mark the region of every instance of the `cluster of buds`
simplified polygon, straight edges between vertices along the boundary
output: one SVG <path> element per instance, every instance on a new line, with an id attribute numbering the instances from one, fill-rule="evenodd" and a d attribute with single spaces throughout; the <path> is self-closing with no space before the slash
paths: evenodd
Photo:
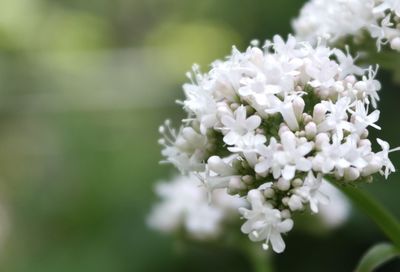
<path id="1" fill-rule="evenodd" d="M 293 25 L 296 35 L 300 38 L 311 41 L 315 41 L 320 37 L 326 37 L 333 43 L 340 39 L 348 37 L 362 38 L 364 33 L 368 33 L 369 36 L 376 40 L 377 49 L 380 50 L 382 45 L 389 43 L 391 48 L 400 52 L 400 1 L 394 0 L 310 0 L 302 9 L 298 18 L 294 20 Z"/>
<path id="2" fill-rule="evenodd" d="M 376 109 L 380 84 L 375 78 L 377 70 L 372 67 L 364 69 L 356 65 L 350 54 L 337 49 L 332 49 L 321 43 L 314 46 L 307 42 L 299 42 L 290 35 L 286 41 L 276 35 L 272 41 L 268 41 L 260 48 L 255 41 L 244 53 L 234 48 L 231 55 L 224 61 L 215 61 L 208 73 L 202 74 L 195 65 L 192 73 L 188 74 L 191 83 L 184 85 L 185 100 L 179 102 L 188 114 L 179 130 L 172 129 L 168 121 L 159 129 L 164 137 L 159 141 L 164 147 L 165 162 L 173 163 L 182 173 L 197 175 L 210 195 L 214 190 L 222 189 L 233 195 L 239 195 L 248 201 L 249 206 L 238 209 L 245 220 L 241 230 L 253 241 L 264 241 L 263 248 L 268 249 L 271 245 L 274 252 L 281 253 L 286 247 L 281 235 L 290 231 L 293 227 L 292 213 L 309 208 L 312 213 L 318 213 L 320 204 L 328 204 L 329 196 L 320 189 L 327 175 L 343 183 L 354 183 L 372 180 L 372 174 L 379 173 L 386 177 L 395 169 L 388 156 L 391 151 L 387 142 L 376 139 L 382 150 L 374 153 L 368 134 L 369 127 L 380 129 L 377 123 L 380 113 Z"/>

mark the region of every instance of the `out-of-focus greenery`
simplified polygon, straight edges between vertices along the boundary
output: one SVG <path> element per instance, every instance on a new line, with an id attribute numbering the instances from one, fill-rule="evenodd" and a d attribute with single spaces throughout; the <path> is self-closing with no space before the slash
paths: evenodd
<path id="1" fill-rule="evenodd" d="M 180 85 L 185 81 L 184 75 L 193 62 L 199 62 L 206 71 L 209 61 L 226 56 L 234 44 L 243 49 L 250 40 L 270 38 L 276 33 L 286 35 L 290 30 L 290 19 L 298 13 L 303 1 L 281 0 L 240 0 L 198 1 L 176 0 L 99 0 L 93 1 L 71 0 L 2 0 L 0 4 L 0 161 L 0 270 L 14 272 L 64 272 L 149 271 L 249 271 L 250 265 L 239 250 L 203 245 L 184 245 L 148 229 L 144 220 L 155 198 L 151 190 L 155 182 L 171 176 L 172 168 L 158 165 L 160 148 L 157 144 L 157 129 L 164 119 L 172 116 L 177 120 L 183 115 L 174 103 L 176 98 L 182 97 Z M 278 271 L 350 271 L 367 248 L 374 243 L 385 239 L 373 224 L 361 214 L 354 212 L 348 224 L 333 232 L 316 236 L 312 232 L 294 231 L 287 237 L 287 252 L 272 259 Z M 383 85 L 381 109 L 383 131 L 374 133 L 400 146 L 400 130 L 398 121 L 400 92 L 399 87 L 392 84 L 391 74 L 382 72 Z M 400 175 L 394 174 L 388 182 L 379 180 L 367 189 L 400 218 L 399 202 Z M 400 264 L 395 262 L 384 267 L 381 271 L 394 271 Z M 399 165 L 399 155 L 393 154 L 394 162 Z"/>

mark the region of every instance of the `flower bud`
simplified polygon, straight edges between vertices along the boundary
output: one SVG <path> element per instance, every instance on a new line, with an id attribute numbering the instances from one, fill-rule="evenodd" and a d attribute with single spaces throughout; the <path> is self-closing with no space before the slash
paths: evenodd
<path id="1" fill-rule="evenodd" d="M 272 188 L 268 188 L 264 190 L 264 195 L 266 198 L 270 198 L 274 197 L 275 193 L 275 192 Z"/>
<path id="2" fill-rule="evenodd" d="M 283 179 L 285 178 L 280 178 L 276 184 L 277 188 L 282 191 L 287 191 L 290 187 L 290 181 Z"/>
<path id="3" fill-rule="evenodd" d="M 235 177 L 231 177 L 229 181 L 229 185 L 228 185 L 230 189 L 238 191 L 243 190 L 245 190 L 247 187 L 241 180 L 239 176 L 233 176 Z"/>
<path id="4" fill-rule="evenodd" d="M 303 181 L 299 178 L 295 178 L 297 179 L 292 180 L 292 182 L 291 182 L 293 187 L 300 187 L 303 183 Z"/>
<path id="5" fill-rule="evenodd" d="M 302 198 L 295 194 L 293 194 L 288 201 L 288 203 L 287 203 L 290 209 L 290 210 L 294 211 L 303 209 Z"/>
<path id="6" fill-rule="evenodd" d="M 346 169 L 345 168 L 344 175 L 344 179 L 347 181 L 353 181 L 357 180 L 360 176 L 360 172 L 357 168 L 351 167 Z"/>
<path id="7" fill-rule="evenodd" d="M 293 101 L 292 103 L 294 112 L 297 119 L 298 120 L 300 120 L 305 107 L 305 103 L 303 99 L 301 97 L 297 96 Z"/>
<path id="8" fill-rule="evenodd" d="M 329 144 L 329 140 L 330 140 L 328 135 L 325 133 L 321 133 L 317 134 L 317 135 L 315 139 L 315 147 L 320 150 L 324 145 Z"/>
<path id="9" fill-rule="evenodd" d="M 254 183 L 254 179 L 253 177 L 249 175 L 246 175 L 242 177 L 242 181 L 246 184 L 249 185 L 253 183 Z"/>
<path id="10" fill-rule="evenodd" d="M 287 219 L 291 218 L 291 214 L 290 210 L 286 209 L 285 209 L 281 211 L 281 216 L 282 218 Z"/>
<path id="11" fill-rule="evenodd" d="M 400 51 L 400 37 L 397 37 L 395 38 L 390 41 L 390 45 L 392 49 L 399 51 Z"/>
<path id="12" fill-rule="evenodd" d="M 313 122 L 308 123 L 305 127 L 305 133 L 308 140 L 312 139 L 316 136 L 317 132 L 317 127 L 315 123 Z"/>
<path id="13" fill-rule="evenodd" d="M 218 156 L 211 156 L 208 160 L 208 165 L 210 170 L 218 174 L 226 176 L 229 175 L 233 175 L 235 171 L 234 170 L 232 167 L 227 164 Z"/>
<path id="14" fill-rule="evenodd" d="M 261 201 L 259 202 L 264 202 L 264 198 L 262 194 L 259 190 L 255 189 L 253 189 L 248 192 L 247 198 L 249 202 L 256 202 Z"/>
<path id="15" fill-rule="evenodd" d="M 347 77 L 346 75 L 345 81 L 351 84 L 354 84 L 357 80 L 355 76 L 353 75 L 348 75 Z"/>
<path id="16" fill-rule="evenodd" d="M 324 120 L 326 115 L 327 109 L 323 104 L 319 103 L 320 104 L 315 105 L 313 112 L 313 119 L 316 124 L 318 124 Z"/>

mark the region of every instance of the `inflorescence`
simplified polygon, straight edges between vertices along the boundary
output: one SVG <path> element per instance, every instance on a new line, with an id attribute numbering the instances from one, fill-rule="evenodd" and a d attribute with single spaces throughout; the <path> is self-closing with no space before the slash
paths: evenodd
<path id="1" fill-rule="evenodd" d="M 317 41 L 318 37 L 324 37 L 334 43 L 338 40 L 348 37 L 363 38 L 364 33 L 375 39 L 378 50 L 380 50 L 382 45 L 389 43 L 391 48 L 400 52 L 400 0 L 310 0 L 302 9 L 298 18 L 294 20 L 293 27 L 297 37 L 313 42 Z"/>
<path id="2" fill-rule="evenodd" d="M 160 142 L 164 147 L 162 153 L 165 157 L 165 161 L 173 164 L 183 173 L 197 176 L 210 195 L 216 189 L 222 189 L 232 195 L 239 195 L 248 201 L 249 207 L 238 208 L 246 222 L 242 225 L 242 232 L 246 233 L 252 241 L 264 241 L 263 248 L 268 249 L 271 245 L 274 252 L 281 253 L 286 247 L 281 235 L 290 231 L 294 224 L 292 217 L 293 213 L 309 208 L 312 213 L 319 213 L 320 205 L 329 203 L 329 196 L 320 190 L 325 177 L 331 177 L 342 183 L 358 183 L 372 180 L 372 175 L 378 173 L 387 177 L 395 169 L 388 156 L 391 151 L 387 142 L 376 139 L 382 150 L 374 153 L 369 137 L 368 128 L 381 129 L 377 124 L 380 112 L 376 109 L 381 85 L 375 78 L 378 68 L 370 67 L 364 69 L 356 65 L 352 56 L 338 49 L 332 49 L 321 43 L 314 46 L 307 42 L 299 42 L 290 35 L 286 42 L 278 35 L 271 41 L 266 41 L 262 47 L 252 45 L 243 53 L 233 47 L 232 54 L 224 61 L 215 61 L 208 73 L 202 74 L 196 64 L 188 75 L 192 82 L 183 86 L 186 99 L 179 102 L 188 114 L 179 130 L 172 129 L 169 121 L 159 128 L 163 136 Z"/>

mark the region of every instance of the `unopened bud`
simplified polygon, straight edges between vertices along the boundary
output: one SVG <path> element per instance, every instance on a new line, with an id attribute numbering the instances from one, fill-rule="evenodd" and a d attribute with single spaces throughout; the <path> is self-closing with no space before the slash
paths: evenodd
<path id="1" fill-rule="evenodd" d="M 274 197 L 275 193 L 275 192 L 272 188 L 268 188 L 264 190 L 264 195 L 266 198 L 270 198 Z"/>
<path id="2" fill-rule="evenodd" d="M 300 187 L 303 183 L 303 181 L 299 178 L 294 179 L 292 182 L 291 181 L 293 187 Z"/>
<path id="3" fill-rule="evenodd" d="M 306 136 L 308 139 L 312 139 L 316 136 L 317 132 L 317 127 L 315 123 L 313 122 L 309 122 L 305 127 L 305 132 Z"/>
<path id="4" fill-rule="evenodd" d="M 290 187 L 290 181 L 283 179 L 285 178 L 280 178 L 276 184 L 277 188 L 282 191 L 287 191 Z"/>
<path id="5" fill-rule="evenodd" d="M 356 168 L 351 167 L 346 169 L 345 168 L 344 175 L 344 179 L 347 181 L 353 181 L 357 180 L 360 176 L 360 171 Z"/>
<path id="6" fill-rule="evenodd" d="M 208 160 L 207 162 L 210 169 L 212 171 L 221 175 L 228 176 L 234 174 L 234 169 L 227 164 L 218 156 L 211 156 Z"/>
<path id="7" fill-rule="evenodd" d="M 400 51 L 400 39 L 399 37 L 395 37 L 397 38 L 392 39 L 390 43 L 391 48 L 395 50 Z"/>
<path id="8" fill-rule="evenodd" d="M 316 124 L 318 124 L 324 120 L 326 115 L 327 109 L 323 104 L 319 103 L 320 104 L 315 105 L 313 112 L 313 119 Z"/>
<path id="9" fill-rule="evenodd" d="M 303 209 L 302 198 L 295 194 L 293 194 L 290 198 L 288 202 L 288 207 L 289 205 L 290 210 L 294 211 Z"/>
<path id="10" fill-rule="evenodd" d="M 298 120 L 300 120 L 305 107 L 305 103 L 303 99 L 299 96 L 295 98 L 294 99 L 292 103 L 294 112 L 297 119 Z"/>

